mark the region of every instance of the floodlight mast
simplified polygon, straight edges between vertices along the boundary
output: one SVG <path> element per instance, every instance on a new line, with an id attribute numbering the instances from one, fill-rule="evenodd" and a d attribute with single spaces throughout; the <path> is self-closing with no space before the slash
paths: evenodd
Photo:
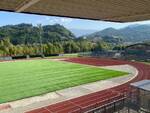
<path id="1" fill-rule="evenodd" d="M 42 45 L 42 35 L 43 29 L 42 28 L 42 24 L 39 24 L 37 25 L 39 29 L 39 37 L 40 49 L 40 53 L 41 57 L 44 57 Z"/>

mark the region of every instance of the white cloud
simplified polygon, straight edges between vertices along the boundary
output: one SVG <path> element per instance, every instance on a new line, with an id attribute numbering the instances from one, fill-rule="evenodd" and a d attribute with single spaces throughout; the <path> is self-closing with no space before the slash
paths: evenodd
<path id="1" fill-rule="evenodd" d="M 69 18 L 62 18 L 60 19 L 62 23 L 69 23 L 73 21 L 73 19 Z"/>
<path id="2" fill-rule="evenodd" d="M 40 19 L 35 21 L 35 24 L 44 24 L 42 25 L 47 24 L 56 24 L 56 23 L 60 24 L 64 25 L 62 24 L 67 24 L 73 21 L 74 20 L 70 18 L 56 17 L 50 17 L 46 16 L 48 17 L 40 18 Z"/>
<path id="3" fill-rule="evenodd" d="M 50 19 L 46 19 L 51 23 L 59 23 L 60 24 L 65 23 L 69 23 L 73 21 L 73 19 L 69 18 L 48 18 Z"/>
<path id="4" fill-rule="evenodd" d="M 48 17 L 44 18 L 47 20 L 50 20 L 50 18 Z"/>

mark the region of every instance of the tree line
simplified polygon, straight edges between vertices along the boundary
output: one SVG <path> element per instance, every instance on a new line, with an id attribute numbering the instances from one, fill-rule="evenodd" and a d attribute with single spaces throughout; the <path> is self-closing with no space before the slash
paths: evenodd
<path id="1" fill-rule="evenodd" d="M 0 41 L 0 56 L 15 56 L 32 55 L 38 55 L 42 54 L 47 55 L 55 54 L 66 53 L 72 53 L 84 51 L 87 52 L 85 51 L 89 51 L 91 50 L 93 45 L 92 43 L 88 43 L 87 41 L 80 42 L 76 42 L 72 40 L 68 41 L 57 42 L 53 43 L 49 42 L 45 44 L 41 44 L 37 43 L 33 44 L 26 44 L 28 45 L 22 44 L 18 45 L 14 45 L 11 43 L 9 38 L 6 38 Z"/>
<path id="2" fill-rule="evenodd" d="M 0 41 L 0 56 L 17 56 L 34 55 L 42 55 L 40 54 L 47 55 L 59 54 L 68 53 L 86 52 L 93 51 L 98 51 L 110 49 L 110 47 L 107 43 L 103 42 L 100 42 L 94 43 L 90 41 L 86 40 L 72 40 L 64 41 L 54 42 L 50 42 L 42 44 L 38 43 L 30 44 L 23 44 L 15 45 L 11 43 L 9 38 L 4 38 L 4 39 Z"/>

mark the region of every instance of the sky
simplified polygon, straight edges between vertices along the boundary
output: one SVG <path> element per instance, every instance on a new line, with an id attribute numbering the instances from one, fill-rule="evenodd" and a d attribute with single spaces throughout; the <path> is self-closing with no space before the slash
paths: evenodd
<path id="1" fill-rule="evenodd" d="M 136 24 L 150 24 L 150 20 L 148 21 L 143 21 L 135 22 L 125 23 L 109 22 L 103 21 L 97 20 L 99 21 L 92 20 L 78 19 L 62 17 L 48 16 L 39 15 L 31 14 L 16 13 L 10 12 L 6 12 L 0 11 L 0 26 L 9 25 L 13 25 L 22 23 L 26 23 L 33 24 L 35 27 L 37 24 L 48 25 L 52 25 L 57 23 L 62 25 L 69 29 L 80 29 L 97 30 L 101 30 L 110 27 L 116 28 L 117 29 L 125 27 L 129 25 Z"/>

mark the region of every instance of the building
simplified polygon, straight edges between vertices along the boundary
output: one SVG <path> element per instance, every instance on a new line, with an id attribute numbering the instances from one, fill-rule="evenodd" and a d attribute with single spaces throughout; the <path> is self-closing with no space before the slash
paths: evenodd
<path id="1" fill-rule="evenodd" d="M 146 60 L 144 59 L 149 60 L 150 58 L 150 44 L 140 43 L 132 45 L 126 47 L 125 50 L 124 54 L 124 58 L 128 60 Z"/>
<path id="2" fill-rule="evenodd" d="M 132 93 L 130 94 L 129 103 L 128 105 L 130 105 L 129 108 L 129 112 L 131 108 L 132 109 L 133 109 L 138 112 L 143 113 L 150 113 L 150 80 L 143 80 L 138 82 L 132 83 L 131 82 Z"/>

